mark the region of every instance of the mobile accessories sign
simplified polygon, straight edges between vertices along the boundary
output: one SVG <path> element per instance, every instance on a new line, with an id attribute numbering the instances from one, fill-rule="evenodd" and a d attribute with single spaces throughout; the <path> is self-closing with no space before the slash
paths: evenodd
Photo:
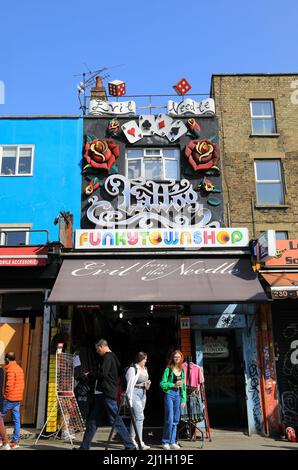
<path id="1" fill-rule="evenodd" d="M 206 248 L 228 248 L 235 247 L 240 248 L 247 247 L 249 242 L 248 229 L 244 228 L 203 228 L 199 229 L 188 227 L 187 228 L 161 229 L 118 229 L 104 230 L 100 229 L 86 230 L 76 230 L 75 237 L 75 248 L 83 250 L 102 250 L 145 249 L 166 249 L 166 250 L 191 248 L 195 249 Z"/>

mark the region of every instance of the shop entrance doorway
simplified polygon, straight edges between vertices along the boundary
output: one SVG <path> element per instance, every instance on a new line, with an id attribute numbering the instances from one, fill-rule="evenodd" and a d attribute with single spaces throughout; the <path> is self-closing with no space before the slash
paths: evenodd
<path id="1" fill-rule="evenodd" d="M 113 306 L 101 307 L 100 311 L 91 308 L 79 309 L 74 313 L 73 332 L 76 342 L 80 342 L 80 338 L 89 338 L 85 345 L 90 344 L 90 353 L 94 354 L 94 343 L 96 339 L 105 338 L 119 359 L 123 368 L 131 364 L 137 352 L 142 351 L 148 354 L 148 361 L 147 366 L 152 384 L 147 394 L 147 402 L 145 412 L 145 426 L 163 426 L 163 419 L 164 397 L 159 385 L 169 354 L 179 346 L 179 312 L 174 309 L 158 309 L 154 308 L 152 313 L 149 305 L 138 304 L 133 306 L 122 306 L 117 311 L 113 311 Z"/>
<path id="2" fill-rule="evenodd" d="M 247 417 L 245 393 L 245 382 L 241 335 L 241 330 L 231 329 L 229 330 L 205 330 L 202 335 L 203 345 L 203 361 L 205 380 L 206 394 L 207 398 L 210 423 L 211 427 L 232 428 L 247 428 Z"/>

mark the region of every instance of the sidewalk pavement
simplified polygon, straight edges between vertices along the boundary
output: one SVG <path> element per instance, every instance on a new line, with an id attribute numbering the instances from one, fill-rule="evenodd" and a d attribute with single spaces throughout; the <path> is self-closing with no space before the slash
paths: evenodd
<path id="1" fill-rule="evenodd" d="M 235 430 L 211 429 L 211 442 L 205 438 L 202 446 L 202 441 L 199 439 L 192 441 L 180 438 L 179 442 L 182 451 L 199 450 L 197 451 L 221 450 L 298 450 L 298 443 L 292 443 L 283 438 L 270 438 L 258 435 L 247 436 L 242 430 Z M 52 437 L 40 438 L 36 445 L 35 442 L 39 431 L 28 428 L 21 431 L 20 447 L 14 451 L 23 450 L 70 450 L 74 447 L 79 447 L 82 439 L 82 434 L 77 434 L 73 441 L 73 445 L 68 441 Z M 147 445 L 150 445 L 150 451 L 163 451 L 161 444 L 161 440 L 162 428 L 144 428 L 144 440 Z M 107 427 L 98 430 L 92 444 L 91 450 L 96 450 L 100 451 L 105 450 L 106 443 L 111 428 Z M 112 439 L 108 450 L 111 451 L 123 450 L 123 445 L 116 439 Z M 12 428 L 7 427 L 8 434 L 12 434 Z"/>

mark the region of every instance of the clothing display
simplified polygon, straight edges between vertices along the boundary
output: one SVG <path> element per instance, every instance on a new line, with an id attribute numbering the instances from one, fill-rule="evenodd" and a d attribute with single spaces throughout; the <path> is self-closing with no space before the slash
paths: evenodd
<path id="1" fill-rule="evenodd" d="M 198 388 L 203 382 L 204 384 L 204 377 L 200 366 L 197 365 L 192 362 L 189 362 L 189 371 L 188 370 L 188 363 L 184 361 L 183 366 L 183 368 L 185 372 L 186 378 L 186 385 L 190 385 L 189 386 Z"/>
<path id="2" fill-rule="evenodd" d="M 210 436 L 210 431 L 204 385 L 204 376 L 201 367 L 190 361 L 190 358 L 187 358 L 186 362 L 183 363 L 183 370 L 185 374 L 186 390 L 186 406 L 181 411 L 181 420 L 183 425 L 179 430 L 179 435 L 185 430 L 189 439 L 195 439 L 198 431 L 201 434 L 202 446 L 204 441 L 204 434 L 201 428 L 205 428 L 206 434 Z"/>

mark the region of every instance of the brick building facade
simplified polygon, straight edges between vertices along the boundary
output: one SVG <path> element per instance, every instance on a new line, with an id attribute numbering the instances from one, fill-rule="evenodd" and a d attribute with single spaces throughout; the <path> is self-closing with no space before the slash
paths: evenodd
<path id="1" fill-rule="evenodd" d="M 295 88 L 298 78 L 298 74 L 281 74 L 277 75 L 261 74 L 212 75 L 211 94 L 215 99 L 216 111 L 219 121 L 225 207 L 225 218 L 227 226 L 248 226 L 251 236 L 258 236 L 263 230 L 274 229 L 281 232 L 286 232 L 289 239 L 298 238 L 298 210 L 296 190 L 298 183 L 297 163 L 298 147 L 298 107 Z M 282 204 L 263 204 L 257 200 L 256 187 L 256 177 L 254 169 L 255 161 L 266 160 L 280 160 L 281 175 L 284 197 Z M 271 102 L 273 106 L 273 117 L 275 121 L 275 128 L 269 132 L 257 134 L 252 128 L 251 102 Z"/>

